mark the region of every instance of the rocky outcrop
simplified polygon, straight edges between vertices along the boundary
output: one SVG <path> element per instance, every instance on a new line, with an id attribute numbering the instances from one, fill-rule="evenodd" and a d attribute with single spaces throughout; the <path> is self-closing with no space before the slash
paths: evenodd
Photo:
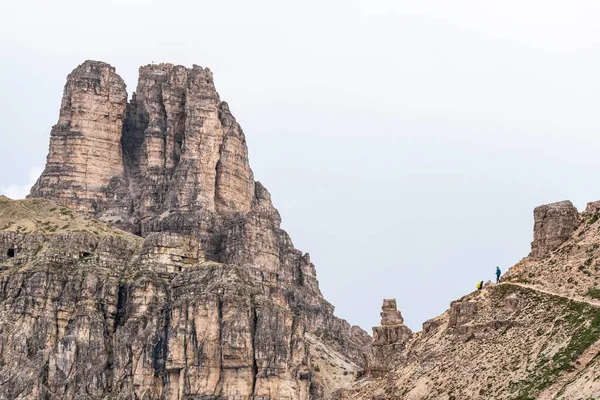
<path id="1" fill-rule="evenodd" d="M 58 122 L 52 129 L 50 136 L 50 148 L 44 172 L 31 190 L 31 196 L 58 199 L 61 203 L 86 212 L 95 213 L 98 209 L 100 204 L 109 200 L 106 190 L 116 180 L 122 179 L 123 173 L 122 148 L 120 143 L 127 102 L 127 96 L 125 83 L 112 67 L 105 63 L 87 61 L 78 67 L 68 76 L 63 95 Z"/>
<path id="2" fill-rule="evenodd" d="M 385 355 L 391 362 L 390 368 L 382 374 L 369 374 L 337 395 L 339 400 L 366 399 L 499 399 L 532 399 L 578 365 L 578 360 L 589 346 L 600 339 L 600 329 L 589 324 L 600 315 L 597 307 L 581 302 L 572 302 L 562 297 L 507 283 L 490 285 L 480 291 L 472 292 L 459 301 L 453 302 L 449 310 L 427 323 L 427 329 L 412 335 L 402 347 L 388 350 Z M 585 393 L 597 393 L 600 385 L 590 382 L 578 399 L 589 398 Z"/>
<path id="3" fill-rule="evenodd" d="M 373 342 L 374 346 L 383 346 L 398 343 L 403 343 L 409 338 L 412 333 L 409 328 L 404 325 L 404 321 L 400 312 L 397 308 L 395 299 L 384 299 L 381 313 L 381 326 L 373 328 Z"/>
<path id="4" fill-rule="evenodd" d="M 600 201 L 594 201 L 592 202 L 588 202 L 586 206 L 586 208 L 583 213 L 586 216 L 593 216 L 600 213 Z"/>
<path id="5" fill-rule="evenodd" d="M 534 239 L 531 245 L 531 256 L 537 258 L 541 258 L 553 250 L 566 241 L 577 227 L 579 223 L 579 214 L 577 210 L 569 200 L 536 207 L 534 211 Z"/>
<path id="6" fill-rule="evenodd" d="M 319 376 L 320 364 L 310 361 L 323 349 L 336 360 L 322 369 L 348 383 L 362 371 L 371 340 L 367 333 L 332 315 L 335 308 L 322 297 L 309 255 L 295 249 L 266 188 L 252 177 L 244 132 L 217 93 L 210 70 L 197 66 L 190 68 L 168 64 L 142 66 L 136 91 L 127 105 L 125 87 L 111 66 L 88 60 L 68 76 L 59 124 L 53 130 L 47 166 L 27 201 L 55 200 L 58 215 L 39 202 L 46 212 L 46 225 L 30 221 L 40 220 L 39 215 L 8 221 L 4 252 L 13 249 L 18 256 L 6 258 L 6 285 L 34 285 L 24 273 L 42 273 L 58 286 L 38 286 L 33 303 L 44 303 L 45 322 L 66 317 L 68 342 L 57 332 L 37 337 L 35 331 L 27 331 L 41 353 L 22 374 L 21 384 L 11 378 L 9 386 L 20 388 L 30 397 L 40 393 L 51 396 L 102 398 L 119 392 L 119 398 L 281 399 L 319 399 L 342 386 L 341 380 Z M 70 284 L 69 274 L 99 282 L 88 297 L 77 297 L 77 289 L 65 294 L 73 298 L 71 307 L 58 316 L 58 297 L 45 295 Z M 23 360 L 31 354 L 20 354 L 14 334 L 5 330 L 6 345 L 0 344 L 0 357 Z M 0 320 L 17 321 L 22 315 L 12 305 L 24 291 L 5 293 L 5 313 Z M 54 354 L 63 361 L 59 371 L 37 365 L 57 363 L 46 354 Z M 117 241 L 122 237 L 136 244 L 122 255 Z M 101 136 L 111 147 L 98 147 L 103 153 L 89 156 Z M 7 374 L 17 374 L 14 363 L 3 364 Z M 88 332 L 101 335 L 93 342 L 85 342 Z M 26 204 L 8 202 L 3 206 L 17 208 Z M 64 206 L 73 207 L 85 213 L 81 216 Z M 92 346 L 94 352 L 78 351 L 71 351 Z M 77 313 L 85 308 L 87 320 Z M 40 318 L 40 312 L 25 311 Z M 114 241 L 115 255 L 109 249 Z"/>
<path id="7" fill-rule="evenodd" d="M 397 307 L 395 299 L 384 299 L 381 314 L 381 326 L 373 327 L 373 338 L 372 351 L 368 359 L 368 371 L 372 373 L 382 373 L 390 370 L 394 360 L 394 355 L 401 351 L 406 343 L 412 337 L 412 331 L 405 325 L 401 314 Z"/>

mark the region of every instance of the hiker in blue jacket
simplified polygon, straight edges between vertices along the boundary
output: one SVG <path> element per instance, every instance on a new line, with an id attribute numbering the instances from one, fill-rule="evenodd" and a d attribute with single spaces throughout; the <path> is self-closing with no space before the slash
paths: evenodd
<path id="1" fill-rule="evenodd" d="M 499 267 L 497 265 L 496 270 L 496 283 L 499 283 L 500 281 L 501 271 Z"/>

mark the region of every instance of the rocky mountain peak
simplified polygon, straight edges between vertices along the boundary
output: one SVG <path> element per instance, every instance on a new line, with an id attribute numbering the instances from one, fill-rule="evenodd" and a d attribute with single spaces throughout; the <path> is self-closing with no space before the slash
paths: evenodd
<path id="1" fill-rule="evenodd" d="M 249 162 L 245 136 L 226 103 L 221 101 L 215 87 L 212 72 L 195 64 L 192 68 L 170 64 L 152 64 L 140 67 L 137 89 L 128 105 L 124 82 L 109 64 L 87 60 L 69 75 L 64 92 L 59 121 L 52 131 L 46 168 L 29 196 L 47 198 L 78 209 L 132 232 L 146 234 L 157 217 L 166 213 L 204 212 L 225 215 L 251 212 L 254 199 L 255 184 Z"/>
<path id="2" fill-rule="evenodd" d="M 268 399 L 318 400 L 351 383 L 363 371 L 372 340 L 366 332 L 333 315 L 334 307 L 323 298 L 309 255 L 295 248 L 289 235 L 281 229 L 281 218 L 266 187 L 255 181 L 250 167 L 245 136 L 227 104 L 219 99 L 210 69 L 195 65 L 191 68 L 170 64 L 153 64 L 140 67 L 137 88 L 129 103 L 123 80 L 109 64 L 87 60 L 67 77 L 58 123 L 52 129 L 46 167 L 26 201 L 0 200 L 0 376 L 7 377 L 0 385 L 0 398 L 60 398 L 229 399 Z"/>

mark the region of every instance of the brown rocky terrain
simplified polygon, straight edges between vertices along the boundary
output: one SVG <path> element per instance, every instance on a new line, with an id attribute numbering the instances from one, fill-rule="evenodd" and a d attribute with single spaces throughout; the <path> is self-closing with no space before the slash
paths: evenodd
<path id="1" fill-rule="evenodd" d="M 118 399 L 277 400 L 366 399 L 372 400 L 557 399 L 581 400 L 600 397 L 600 202 L 590 203 L 582 214 L 568 201 L 541 206 L 534 210 L 534 236 L 531 253 L 507 272 L 499 284 L 490 284 L 453 302 L 445 313 L 424 323 L 420 333 L 406 327 L 394 299 L 383 300 L 381 326 L 373 327 L 373 337 L 333 315 L 334 308 L 322 296 L 309 255 L 295 249 L 266 188 L 254 180 L 243 131 L 215 89 L 212 73 L 206 68 L 162 64 L 142 66 L 136 92 L 128 103 L 125 84 L 109 64 L 87 60 L 68 76 L 57 125 L 52 128 L 46 167 L 27 200 L 15 201 L 0 196 L 0 399 Z"/>
<path id="2" fill-rule="evenodd" d="M 320 398 L 345 383 L 329 379 L 337 374 L 347 381 L 353 380 L 361 368 L 327 332 L 344 331 L 348 338 L 364 334 L 331 315 L 332 307 L 324 303 L 321 309 L 309 308 L 287 283 L 258 268 L 203 260 L 196 237 L 169 232 L 153 233 L 143 238 L 114 228 L 49 200 L 35 199 L 16 201 L 0 198 L 0 377 L 0 398 L 215 398 L 299 399 Z M 327 377 L 320 377 L 321 368 L 328 373 Z"/>
<path id="3" fill-rule="evenodd" d="M 197 66 L 189 68 L 167 64 L 142 66 L 137 91 L 128 103 L 125 85 L 111 65 L 88 60 L 68 75 L 57 125 L 52 128 L 46 167 L 25 201 L 0 200 L 0 399 L 66 398 L 73 399 L 322 399 L 354 380 L 362 372 L 371 340 L 367 333 L 332 315 L 334 308 L 322 296 L 309 255 L 296 250 L 288 234 L 280 228 L 281 219 L 266 188 L 253 180 L 244 133 L 215 89 L 211 71 Z"/>
<path id="4" fill-rule="evenodd" d="M 600 202 L 590 203 L 581 215 L 569 201 L 539 206 L 534 211 L 534 239 L 531 253 L 508 271 L 500 284 L 488 283 L 483 290 L 473 292 L 452 303 L 445 313 L 424 323 L 422 331 L 411 335 L 407 328 L 396 334 L 401 325 L 391 326 L 384 315 L 389 306 L 389 300 L 384 303 L 382 327 L 374 327 L 374 341 L 366 375 L 350 388 L 337 393 L 337 399 L 517 399 L 563 399 L 576 400 L 600 398 L 600 273 Z"/>

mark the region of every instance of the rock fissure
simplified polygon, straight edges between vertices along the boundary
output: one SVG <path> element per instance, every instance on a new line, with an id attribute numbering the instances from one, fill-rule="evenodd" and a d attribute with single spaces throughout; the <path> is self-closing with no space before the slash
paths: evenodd
<path id="1" fill-rule="evenodd" d="M 258 314 L 255 306 L 253 304 L 251 309 L 252 317 L 251 329 L 252 355 L 252 386 L 250 392 L 252 396 L 256 396 L 256 385 L 259 373 L 257 361 L 256 331 L 258 324 Z"/>

